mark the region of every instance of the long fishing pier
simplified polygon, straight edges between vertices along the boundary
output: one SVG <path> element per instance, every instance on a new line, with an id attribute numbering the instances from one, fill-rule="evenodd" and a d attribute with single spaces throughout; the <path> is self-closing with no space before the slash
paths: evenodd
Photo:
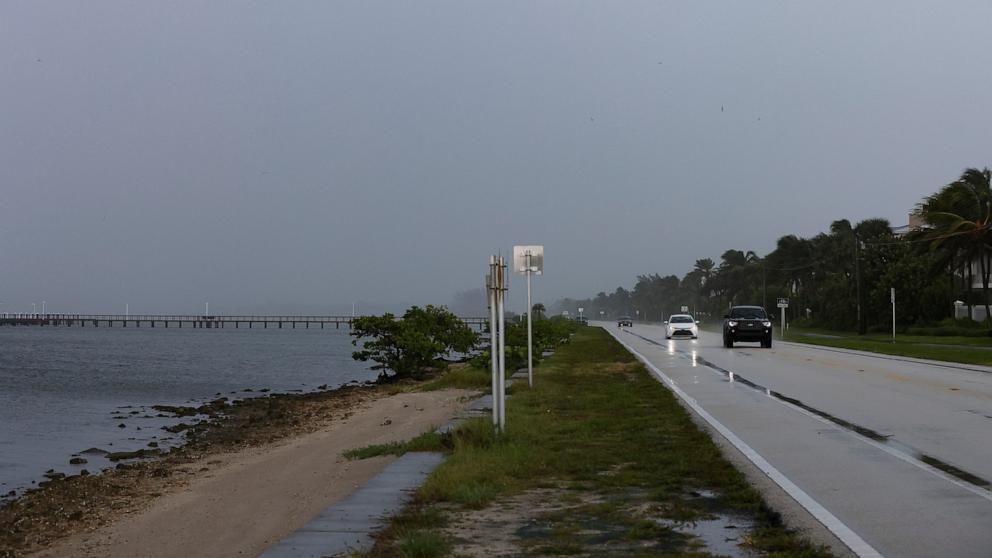
<path id="1" fill-rule="evenodd" d="M 249 330 L 258 327 L 263 329 L 274 328 L 303 328 L 308 329 L 312 326 L 322 329 L 331 325 L 338 330 L 343 325 L 350 329 L 356 316 L 277 315 L 117 315 L 104 314 L 96 315 L 71 314 L 0 314 L 0 325 L 21 326 L 108 327 L 183 327 L 215 329 L 232 328 L 238 329 L 244 324 Z M 481 331 L 485 329 L 487 318 L 481 317 L 462 317 L 461 320 L 470 327 L 476 327 Z"/>

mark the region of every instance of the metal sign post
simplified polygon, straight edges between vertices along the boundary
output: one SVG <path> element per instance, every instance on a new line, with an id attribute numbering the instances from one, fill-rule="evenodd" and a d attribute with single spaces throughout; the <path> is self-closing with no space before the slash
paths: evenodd
<path id="1" fill-rule="evenodd" d="M 785 335 L 786 321 L 786 310 L 789 306 L 789 298 L 777 298 L 777 306 L 780 310 L 781 314 L 781 329 L 780 338 L 784 339 Z"/>
<path id="2" fill-rule="evenodd" d="M 543 246 L 514 246 L 514 268 L 516 272 L 524 274 L 527 279 L 527 329 L 528 351 L 528 379 L 529 387 L 533 387 L 532 336 L 532 316 L 533 310 L 531 296 L 531 276 L 535 274 L 539 275 L 543 274 Z"/>
<path id="3" fill-rule="evenodd" d="M 505 312 L 505 296 L 507 288 L 506 265 L 503 257 L 499 256 L 496 269 L 496 291 L 498 324 L 499 330 L 498 353 L 498 372 L 497 377 L 498 391 L 494 403 L 498 409 L 498 431 L 502 433 L 505 429 Z"/>
<path id="4" fill-rule="evenodd" d="M 499 422 L 498 410 L 496 403 L 496 395 L 498 388 L 497 373 L 498 375 L 497 352 L 497 338 L 498 332 L 496 320 L 496 298 L 494 286 L 495 268 L 495 256 L 490 256 L 489 271 L 485 277 L 485 282 L 488 298 L 490 325 L 491 392 L 493 401 L 492 408 L 492 416 L 494 428 L 498 428 Z"/>

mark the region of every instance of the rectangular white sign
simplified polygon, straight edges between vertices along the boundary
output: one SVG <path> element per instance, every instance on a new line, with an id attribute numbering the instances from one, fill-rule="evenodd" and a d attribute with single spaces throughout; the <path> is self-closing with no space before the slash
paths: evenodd
<path id="1" fill-rule="evenodd" d="M 778 298 L 777 301 L 777 307 L 782 308 L 788 308 L 789 306 L 789 299 L 787 298 Z"/>
<path id="2" fill-rule="evenodd" d="M 543 257 L 544 249 L 543 245 L 522 245 L 513 247 L 513 263 L 515 272 L 521 274 L 526 274 L 528 257 L 529 254 L 530 270 L 533 275 L 543 275 Z"/>

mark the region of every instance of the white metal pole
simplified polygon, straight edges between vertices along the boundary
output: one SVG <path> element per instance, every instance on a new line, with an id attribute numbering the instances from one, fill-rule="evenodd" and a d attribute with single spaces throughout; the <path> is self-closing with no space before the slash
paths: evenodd
<path id="1" fill-rule="evenodd" d="M 498 399 L 499 419 L 498 428 L 499 432 L 503 432 L 505 428 L 505 319 L 504 311 L 505 297 L 504 283 L 505 279 L 505 265 L 503 257 L 501 255 L 498 260 L 497 271 L 497 310 L 499 334 L 498 347 L 498 360 L 499 364 L 497 377 L 498 389 Z"/>
<path id="2" fill-rule="evenodd" d="M 42 313 L 43 315 L 46 314 L 46 301 L 43 300 L 42 303 Z"/>
<path id="3" fill-rule="evenodd" d="M 125 308 L 125 315 L 126 317 L 129 316 L 129 307 L 128 303 L 126 303 Z"/>
<path id="4" fill-rule="evenodd" d="M 787 308 L 782 307 L 784 308 L 780 308 L 781 314 L 781 330 L 780 339 L 784 339 L 785 335 L 786 317 L 786 312 Z"/>
<path id="5" fill-rule="evenodd" d="M 527 328 L 528 350 L 528 379 L 529 387 L 533 387 L 533 381 L 532 348 L 533 344 L 532 337 L 532 314 L 533 310 L 531 296 L 531 277 L 532 273 L 531 266 L 531 255 L 529 250 L 526 255 L 526 267 L 527 289 Z"/>
<path id="6" fill-rule="evenodd" d="M 205 304 L 205 315 L 209 315 L 209 304 L 207 301 Z"/>
<path id="7" fill-rule="evenodd" d="M 490 350 L 491 372 L 492 414 L 494 427 L 499 428 L 499 412 L 497 395 L 499 387 L 497 378 L 498 374 L 497 338 L 498 334 L 496 293 L 495 286 L 495 256 L 491 256 L 489 266 L 490 271 L 487 281 L 488 296 L 490 313 Z"/>

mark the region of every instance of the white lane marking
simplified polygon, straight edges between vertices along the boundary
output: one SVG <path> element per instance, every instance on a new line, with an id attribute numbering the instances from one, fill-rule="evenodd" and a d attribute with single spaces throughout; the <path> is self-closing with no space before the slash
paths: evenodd
<path id="1" fill-rule="evenodd" d="M 786 401 L 773 397 L 776 401 L 797 411 L 809 417 L 819 421 L 889 454 L 909 464 L 968 491 L 982 498 L 992 502 L 992 492 L 954 477 L 943 471 L 895 448 L 844 428 L 838 428 L 836 424 L 822 417 Z"/>
<path id="2" fill-rule="evenodd" d="M 836 517 L 778 470 L 753 449 L 699 405 L 697 401 L 684 392 L 678 385 L 645 357 L 609 329 L 603 328 L 647 367 L 698 415 L 715 429 L 766 475 L 777 484 L 836 536 L 858 556 L 862 558 L 882 558 L 882 555 Z"/>
<path id="3" fill-rule="evenodd" d="M 850 429 L 840 427 L 834 422 L 778 397 L 773 396 L 770 388 L 765 387 L 762 393 L 779 403 L 788 407 L 824 424 L 832 427 L 845 434 L 885 452 L 896 458 L 963 489 L 988 501 L 992 502 L 992 491 L 986 488 L 969 483 L 923 461 L 919 458 L 897 448 L 870 438 Z M 731 382 L 735 382 L 735 373 L 727 369 Z M 710 369 L 716 374 L 721 375 L 720 371 Z M 682 357 L 688 358 L 683 352 Z M 905 443 L 901 445 L 908 447 Z M 925 452 L 918 452 L 922 455 Z"/>

